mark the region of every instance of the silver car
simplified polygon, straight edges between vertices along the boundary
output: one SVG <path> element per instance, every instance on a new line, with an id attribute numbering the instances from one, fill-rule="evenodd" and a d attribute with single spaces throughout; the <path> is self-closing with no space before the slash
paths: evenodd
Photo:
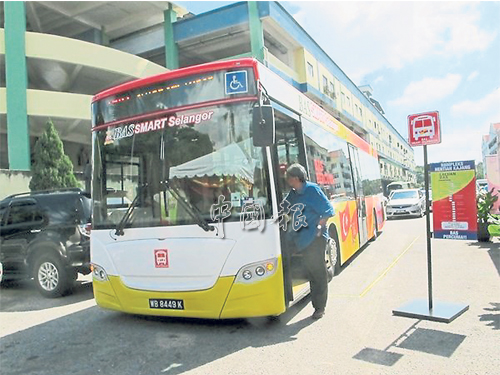
<path id="1" fill-rule="evenodd" d="M 388 218 L 403 216 L 411 216 L 422 217 L 425 213 L 425 195 L 418 189 L 404 189 L 398 190 L 392 192 L 386 207 L 386 213 Z"/>

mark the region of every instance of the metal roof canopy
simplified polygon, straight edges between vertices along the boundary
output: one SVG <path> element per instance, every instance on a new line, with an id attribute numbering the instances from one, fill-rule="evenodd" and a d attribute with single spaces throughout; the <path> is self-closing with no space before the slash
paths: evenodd
<path id="1" fill-rule="evenodd" d="M 117 39 L 142 29 L 164 22 L 163 12 L 171 6 L 176 13 L 180 17 L 187 13 L 186 9 L 167 1 L 114 1 L 110 2 L 100 1 L 26 1 L 27 31 L 31 31 L 56 35 L 73 38 L 91 31 L 103 31 L 110 40 Z M 0 6 L 0 13 L 1 27 L 4 27 L 4 9 Z"/>

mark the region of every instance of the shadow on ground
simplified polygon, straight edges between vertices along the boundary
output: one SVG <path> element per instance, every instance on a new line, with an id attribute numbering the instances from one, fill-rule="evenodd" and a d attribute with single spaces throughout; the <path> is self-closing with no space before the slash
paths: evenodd
<path id="1" fill-rule="evenodd" d="M 483 322 L 490 322 L 486 325 L 492 327 L 493 330 L 500 330 L 500 303 L 492 303 L 494 302 L 490 303 L 491 307 L 484 308 L 485 311 L 489 311 L 491 313 L 486 313 L 478 316 L 481 318 L 479 320 Z"/>
<path id="2" fill-rule="evenodd" d="M 0 339 L 0 355 L 2 359 L 2 375 L 9 375 L 35 373 L 39 375 L 53 375 L 64 374 L 81 375 L 90 373 L 112 375 L 161 374 L 159 373 L 179 374 L 199 367 L 248 348 L 261 348 L 295 340 L 300 331 L 314 322 L 309 316 L 290 325 L 290 321 L 310 302 L 307 297 L 277 319 L 271 320 L 265 318 L 229 320 L 220 321 L 211 320 L 137 316 L 108 311 L 94 307 L 12 334 Z M 214 343 L 214 334 L 217 338 Z"/>
<path id="3" fill-rule="evenodd" d="M 33 280 L 24 279 L 3 283 L 0 289 L 0 312 L 15 312 L 36 311 L 49 308 L 69 305 L 94 298 L 93 293 L 91 280 L 77 280 L 72 291 L 72 292 L 63 297 L 53 298 L 46 298 L 41 295 L 36 288 Z"/>
<path id="4" fill-rule="evenodd" d="M 447 332 L 439 330 L 419 328 L 416 326 L 422 321 L 420 320 L 415 323 L 387 347 L 383 350 L 371 348 L 364 348 L 352 358 L 371 363 L 389 367 L 394 365 L 405 355 L 389 351 L 392 348 L 399 348 L 413 351 L 417 351 L 433 355 L 450 358 L 466 338 L 466 336 Z"/>

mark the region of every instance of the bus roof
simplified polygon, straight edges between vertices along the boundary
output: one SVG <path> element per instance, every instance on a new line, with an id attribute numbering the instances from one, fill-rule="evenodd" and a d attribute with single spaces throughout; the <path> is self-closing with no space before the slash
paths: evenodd
<path id="1" fill-rule="evenodd" d="M 214 71 L 240 67 L 252 67 L 254 70 L 256 79 L 259 79 L 257 67 L 257 60 L 252 58 L 241 58 L 241 59 L 221 61 L 214 62 L 182 68 L 144 78 L 137 79 L 102 91 L 96 94 L 92 99 L 92 103 L 103 99 L 107 97 L 119 94 L 131 90 L 145 86 L 147 86 L 170 79 L 175 79 L 187 76 Z"/>

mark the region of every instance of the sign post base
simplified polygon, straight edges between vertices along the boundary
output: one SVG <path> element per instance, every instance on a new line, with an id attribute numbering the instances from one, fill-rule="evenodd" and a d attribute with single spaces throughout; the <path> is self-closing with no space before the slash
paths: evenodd
<path id="1" fill-rule="evenodd" d="M 418 299 L 405 304 L 398 309 L 393 311 L 393 315 L 405 317 L 421 319 L 447 323 L 449 323 L 469 309 L 469 305 L 435 301 L 431 310 L 428 301 L 423 299 Z"/>

